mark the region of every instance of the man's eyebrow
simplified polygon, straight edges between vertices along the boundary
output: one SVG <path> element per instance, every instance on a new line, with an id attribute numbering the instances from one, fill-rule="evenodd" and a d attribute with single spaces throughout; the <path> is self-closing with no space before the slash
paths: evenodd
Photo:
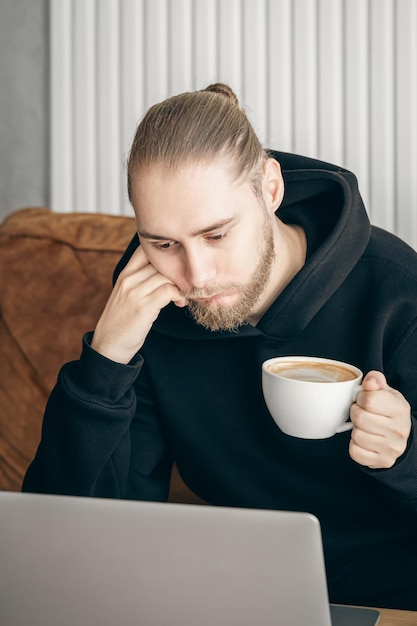
<path id="1" fill-rule="evenodd" d="M 205 234 L 225 227 L 231 224 L 236 220 L 236 216 L 232 216 L 203 228 L 196 231 L 192 232 L 190 236 L 193 237 Z M 171 237 L 162 236 L 145 230 L 138 230 L 139 236 L 146 239 L 150 239 L 160 241 L 170 241 Z"/>

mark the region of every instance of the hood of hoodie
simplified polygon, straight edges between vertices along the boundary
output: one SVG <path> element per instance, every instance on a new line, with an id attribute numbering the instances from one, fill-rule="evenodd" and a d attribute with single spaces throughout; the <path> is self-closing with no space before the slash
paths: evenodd
<path id="1" fill-rule="evenodd" d="M 276 214 L 285 223 L 302 225 L 307 235 L 307 262 L 281 293 L 260 321 L 256 328 L 246 325 L 233 332 L 226 331 L 212 332 L 195 323 L 187 308 L 181 309 L 172 304 L 164 308 L 154 324 L 153 330 L 168 335 L 186 339 L 198 339 L 263 333 L 279 339 L 287 339 L 300 333 L 343 282 L 360 259 L 370 239 L 371 226 L 359 192 L 356 177 L 346 169 L 321 161 L 289 153 L 269 151 L 270 156 L 276 159 L 281 165 L 285 188 L 284 199 Z M 115 270 L 115 279 L 126 264 L 139 242 L 136 234 Z"/>

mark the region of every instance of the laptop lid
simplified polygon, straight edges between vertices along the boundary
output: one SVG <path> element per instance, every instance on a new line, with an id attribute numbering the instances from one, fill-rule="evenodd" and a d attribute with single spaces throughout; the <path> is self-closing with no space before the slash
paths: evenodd
<path id="1" fill-rule="evenodd" d="M 139 502 L 0 492 L 0 623 L 5 626 L 72 626 L 76 625 L 125 626 L 274 626 L 331 625 L 319 522 L 311 514 L 162 503 Z"/>

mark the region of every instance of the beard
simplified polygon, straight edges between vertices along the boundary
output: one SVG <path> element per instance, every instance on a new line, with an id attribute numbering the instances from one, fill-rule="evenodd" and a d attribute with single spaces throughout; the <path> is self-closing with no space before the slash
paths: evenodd
<path id="1" fill-rule="evenodd" d="M 212 331 L 232 331 L 247 323 L 255 305 L 264 291 L 270 277 L 275 255 L 272 227 L 269 221 L 265 216 L 262 244 L 260 250 L 259 260 L 247 284 L 233 283 L 213 286 L 208 289 L 194 289 L 183 292 L 188 301 L 188 307 L 196 323 Z M 202 302 L 195 299 L 208 297 L 224 291 L 237 291 L 241 293 L 238 300 L 229 306 L 210 302 Z"/>

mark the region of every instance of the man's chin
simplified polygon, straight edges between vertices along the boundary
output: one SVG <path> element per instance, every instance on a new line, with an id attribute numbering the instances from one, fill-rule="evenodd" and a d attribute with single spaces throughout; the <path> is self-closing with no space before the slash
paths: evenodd
<path id="1" fill-rule="evenodd" d="M 247 314 L 242 311 L 236 311 L 233 306 L 229 307 L 221 306 L 213 301 L 203 303 L 195 301 L 190 301 L 188 307 L 195 322 L 207 329 L 213 331 L 236 331 L 238 328 L 247 323 Z"/>

